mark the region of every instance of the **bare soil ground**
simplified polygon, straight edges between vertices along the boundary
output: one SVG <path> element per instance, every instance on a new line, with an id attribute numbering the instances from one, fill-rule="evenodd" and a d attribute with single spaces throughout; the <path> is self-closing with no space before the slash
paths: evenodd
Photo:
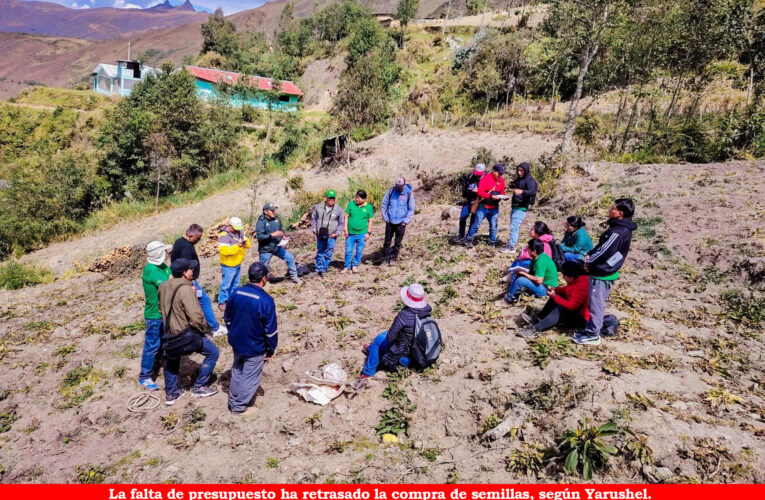
<path id="1" fill-rule="evenodd" d="M 644 165 L 599 164 L 567 170 L 558 181 L 558 194 L 527 217 L 523 232 L 537 219 L 551 222 L 558 237 L 566 214 L 582 213 L 594 237 L 613 197 L 628 195 L 636 199 L 638 226 L 629 260 L 611 294 L 609 310 L 622 320 L 620 335 L 597 346 L 578 347 L 566 340 L 571 331 L 555 329 L 534 343 L 515 336 L 517 314 L 542 307 L 542 300 L 527 300 L 522 307 L 507 307 L 498 300 L 505 290 L 496 280 L 512 259 L 483 244 L 469 251 L 449 244 L 457 222 L 441 216 L 450 206 L 445 178 L 417 194 L 420 201 L 415 223 L 408 229 L 399 266 L 377 266 L 382 228 L 378 219 L 359 277 L 332 273 L 325 279 L 306 279 L 301 287 L 278 282 L 267 287 L 278 303 L 281 347 L 266 369 L 255 416 L 242 420 L 228 415 L 225 396 L 233 357 L 224 339 L 216 339 L 222 353 L 216 371 L 220 394 L 203 400 L 188 399 L 136 415 L 125 409 L 128 398 L 139 391 L 137 379 L 143 336 L 143 295 L 137 269 L 121 277 L 87 273 L 38 287 L 0 293 L 0 354 L 4 367 L 0 379 L 0 472 L 2 482 L 68 482 L 102 480 L 109 482 L 458 482 L 577 481 L 553 461 L 530 477 L 506 470 L 507 458 L 530 445 L 552 446 L 563 432 L 585 417 L 599 424 L 612 418 L 645 439 L 652 452 L 652 467 L 630 457 L 626 447 L 594 479 L 609 482 L 673 481 L 754 482 L 765 480 L 765 387 L 761 321 L 734 300 L 763 296 L 763 221 L 765 161 L 709 165 Z M 402 378 L 380 373 L 354 397 L 344 395 L 325 407 L 313 406 L 287 391 L 288 384 L 334 360 L 355 377 L 363 361 L 361 346 L 389 326 L 397 309 L 399 288 L 415 279 L 425 285 L 447 343 L 437 367 Z M 465 165 L 464 144 L 481 145 L 477 137 L 442 135 L 455 146 L 428 153 L 431 135 L 410 138 L 380 137 L 367 146 L 392 158 L 386 167 L 370 154 L 368 167 L 391 176 L 411 160 L 414 166 L 437 154 L 445 164 L 428 161 L 427 172 L 454 172 Z M 383 412 L 397 404 L 411 421 L 399 444 L 380 444 L 375 429 Z M 173 221 L 175 234 L 190 220 L 214 219 L 213 206 L 230 198 L 198 206 Z M 131 224 L 112 235 L 112 243 L 145 242 L 151 230 Z M 298 230 L 292 249 L 301 263 L 312 262 L 312 237 Z M 212 292 L 219 282 L 215 256 L 204 260 L 201 282 Z M 189 386 L 201 360 L 197 354 L 182 363 L 182 385 Z M 495 137 L 496 153 L 516 154 L 517 137 Z M 511 425 L 493 441 L 482 439 L 492 427 L 508 417 Z M 306 171 L 316 189 L 334 179 Z M 72 242 L 55 246 L 59 254 L 82 251 Z M 508 212 L 502 211 L 500 238 L 507 238 Z M 526 136 L 521 142 L 528 147 L 540 138 Z M 160 217 L 145 222 L 157 231 Z M 275 263 L 277 275 L 285 271 L 283 263 Z M 86 237 L 95 246 L 110 243 Z M 36 258 L 49 262 L 43 251 Z"/>

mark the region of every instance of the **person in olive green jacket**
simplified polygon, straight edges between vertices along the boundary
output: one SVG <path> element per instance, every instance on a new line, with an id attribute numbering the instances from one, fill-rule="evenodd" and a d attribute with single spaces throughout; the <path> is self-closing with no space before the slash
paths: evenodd
<path id="1" fill-rule="evenodd" d="M 144 316 L 146 325 L 145 338 L 139 380 L 141 386 L 152 391 L 157 390 L 158 386 L 152 378 L 152 373 L 156 355 L 160 347 L 160 340 L 163 333 L 163 323 L 161 314 L 158 307 L 159 296 L 158 289 L 163 282 L 169 279 L 171 272 L 169 267 L 165 264 L 170 246 L 158 241 L 152 241 L 146 246 L 147 261 L 142 274 L 142 282 L 145 295 L 145 301 Z"/>

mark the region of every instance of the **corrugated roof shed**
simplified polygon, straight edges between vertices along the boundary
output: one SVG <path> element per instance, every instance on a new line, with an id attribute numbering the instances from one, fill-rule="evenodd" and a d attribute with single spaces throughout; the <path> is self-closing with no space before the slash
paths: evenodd
<path id="1" fill-rule="evenodd" d="M 240 78 L 244 76 L 240 73 L 219 70 L 215 69 L 192 66 L 186 66 L 185 68 L 190 74 L 196 78 L 213 83 L 227 83 L 233 85 L 239 82 Z M 290 95 L 302 96 L 303 94 L 297 86 L 293 82 L 286 80 L 281 80 L 281 92 Z M 272 90 L 272 79 L 258 76 L 249 76 L 251 84 L 257 83 L 257 87 L 262 90 Z"/>

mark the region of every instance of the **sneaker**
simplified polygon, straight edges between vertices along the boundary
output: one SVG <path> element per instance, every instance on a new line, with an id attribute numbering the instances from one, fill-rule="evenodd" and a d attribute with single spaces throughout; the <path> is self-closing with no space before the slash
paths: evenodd
<path id="1" fill-rule="evenodd" d="M 325 271 L 317 271 L 316 273 L 319 278 L 324 278 L 325 276 Z"/>
<path id="2" fill-rule="evenodd" d="M 463 246 L 468 249 L 470 249 L 474 247 L 473 241 L 465 239 L 464 241 L 463 239 Z"/>
<path id="3" fill-rule="evenodd" d="M 530 326 L 533 326 L 535 323 L 534 319 L 529 315 L 525 313 L 521 313 L 520 315 L 520 319 L 524 322 Z"/>
<path id="4" fill-rule="evenodd" d="M 517 294 L 510 299 L 504 298 L 505 303 L 509 305 L 516 305 L 518 302 L 520 298 L 520 294 Z"/>
<path id="5" fill-rule="evenodd" d="M 213 395 L 217 393 L 218 391 L 217 387 L 211 386 L 202 386 L 197 388 L 193 388 L 191 392 L 193 397 L 199 398 L 208 397 Z"/>
<path id="6" fill-rule="evenodd" d="M 347 268 L 343 268 L 340 272 L 340 274 L 345 274 L 351 269 Z"/>
<path id="7" fill-rule="evenodd" d="M 158 385 L 151 379 L 146 379 L 138 382 L 144 388 L 151 391 L 155 391 L 158 390 Z"/>
<path id="8" fill-rule="evenodd" d="M 582 331 L 575 334 L 573 340 L 576 344 L 585 345 L 600 345 L 601 341 L 599 334 L 592 334 L 586 331 Z"/>
<path id="9" fill-rule="evenodd" d="M 358 380 L 363 380 L 367 379 L 372 378 L 372 376 L 363 373 L 359 375 Z"/>
<path id="10" fill-rule="evenodd" d="M 212 332 L 213 337 L 220 337 L 228 334 L 227 326 L 223 325 L 219 325 L 218 329 Z"/>
<path id="11" fill-rule="evenodd" d="M 180 399 L 186 395 L 186 390 L 185 392 L 182 388 L 175 396 L 166 396 L 166 400 L 165 403 L 168 407 L 173 405 Z"/>
<path id="12" fill-rule="evenodd" d="M 456 236 L 451 239 L 451 241 L 452 243 L 457 244 L 461 243 L 464 239 L 464 237 Z"/>
<path id="13" fill-rule="evenodd" d="M 351 267 L 350 271 L 352 272 L 350 273 L 357 274 L 358 272 L 357 267 Z"/>
<path id="14" fill-rule="evenodd" d="M 512 282 L 514 275 L 515 274 L 508 273 L 499 280 L 500 283 L 508 283 Z"/>
<path id="15" fill-rule="evenodd" d="M 257 411 L 257 408 L 254 406 L 249 406 L 243 411 L 239 412 L 235 412 L 231 411 L 231 415 L 238 417 L 245 417 L 254 415 Z"/>
<path id="16" fill-rule="evenodd" d="M 294 275 L 289 278 L 291 282 L 298 285 L 302 284 L 302 281 L 298 276 Z"/>
<path id="17" fill-rule="evenodd" d="M 505 246 L 500 249 L 499 252 L 505 254 L 511 254 L 515 252 L 516 251 L 515 247 Z"/>
<path id="18" fill-rule="evenodd" d="M 516 332 L 518 336 L 528 339 L 536 338 L 538 336 L 538 332 L 537 332 L 531 328 L 527 328 Z"/>

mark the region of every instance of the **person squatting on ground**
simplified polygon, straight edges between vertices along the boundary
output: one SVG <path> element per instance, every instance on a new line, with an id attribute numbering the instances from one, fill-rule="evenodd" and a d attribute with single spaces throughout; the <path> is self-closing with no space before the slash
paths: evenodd
<path id="1" fill-rule="evenodd" d="M 472 248 L 474 239 L 482 223 L 485 218 L 489 220 L 490 232 L 489 243 L 495 246 L 497 239 L 497 225 L 499 213 L 499 200 L 506 199 L 505 190 L 505 179 L 502 177 L 505 172 L 505 166 L 502 164 L 495 164 L 490 175 L 484 175 L 478 184 L 478 189 L 477 194 L 480 200 L 475 213 L 475 218 L 465 239 L 464 244 L 466 248 Z"/>
<path id="2" fill-rule="evenodd" d="M 286 243 L 281 220 L 276 216 L 275 212 L 278 207 L 271 203 L 266 203 L 263 207 L 263 211 L 256 223 L 256 235 L 258 242 L 259 260 L 264 264 L 268 265 L 272 257 L 277 257 L 283 260 L 287 264 L 288 270 L 288 278 L 294 283 L 301 284 L 294 257 L 281 242 Z"/>
<path id="3" fill-rule="evenodd" d="M 203 234 L 203 228 L 197 224 L 191 224 L 187 229 L 184 236 L 177 239 L 174 244 L 170 256 L 171 262 L 179 258 L 200 262 L 195 246 L 201 239 Z M 198 281 L 200 273 L 200 264 L 194 269 L 193 284 L 196 290 L 196 294 L 201 306 L 208 324 L 214 337 L 225 335 L 227 331 L 225 326 L 221 326 L 217 320 L 209 297 L 203 288 L 199 285 Z"/>
<path id="4" fill-rule="evenodd" d="M 345 255 L 344 268 L 340 273 L 346 273 L 347 271 L 356 272 L 357 267 L 360 265 L 364 247 L 371 234 L 372 222 L 374 210 L 371 204 L 367 202 L 367 193 L 363 190 L 358 190 L 354 200 L 349 202 L 346 209 L 346 214 L 344 231 L 345 239 Z"/>
<path id="5" fill-rule="evenodd" d="M 240 278 L 240 267 L 246 255 L 246 249 L 251 248 L 251 241 L 245 234 L 243 230 L 244 226 L 241 220 L 237 217 L 231 217 L 218 236 L 218 247 L 222 276 L 218 299 L 218 305 L 219 309 L 225 308 L 225 304 L 228 297 L 239 284 Z"/>
<path id="6" fill-rule="evenodd" d="M 228 404 L 229 410 L 235 415 L 245 415 L 253 411 L 251 403 L 260 385 L 263 367 L 273 355 L 277 347 L 278 342 L 276 309 L 274 300 L 264 289 L 269 271 L 267 266 L 260 262 L 255 262 L 248 269 L 248 284 L 238 288 L 229 298 L 223 319 L 229 328 L 228 341 L 233 350 L 234 358 L 232 368 Z"/>
<path id="7" fill-rule="evenodd" d="M 402 177 L 395 180 L 395 185 L 388 190 L 383 198 L 381 206 L 381 214 L 386 224 L 383 248 L 383 260 L 391 263 L 398 260 L 399 253 L 406 228 L 411 222 L 415 212 L 415 203 L 412 186 Z"/>
<path id="8" fill-rule="evenodd" d="M 585 224 L 581 217 L 574 215 L 567 217 L 565 225 L 565 232 L 562 240 L 561 245 L 566 261 L 579 262 L 583 262 L 584 258 L 593 247 L 593 243 L 585 228 Z"/>
<path id="9" fill-rule="evenodd" d="M 162 316 L 158 308 L 159 296 L 159 288 L 161 284 L 170 278 L 170 268 L 165 264 L 170 246 L 158 241 L 152 241 L 146 246 L 147 262 L 142 272 L 142 281 L 145 297 L 144 315 L 146 327 L 139 382 L 142 387 L 149 390 L 158 390 L 158 386 L 152 378 L 156 356 L 160 348 L 163 325 Z"/>
<path id="10" fill-rule="evenodd" d="M 360 379 L 372 377 L 380 367 L 385 370 L 394 370 L 399 366 L 409 367 L 411 362 L 410 351 L 414 341 L 415 328 L 417 316 L 421 319 L 430 316 L 432 309 L 427 303 L 424 288 L 418 282 L 407 287 L 403 287 L 400 291 L 400 296 L 405 306 L 397 315 L 388 331 L 377 335 L 371 344 L 364 345 L 364 349 L 367 356 Z"/>
<path id="11" fill-rule="evenodd" d="M 607 299 L 614 282 L 619 278 L 619 271 L 629 253 L 632 235 L 637 226 L 632 220 L 635 208 L 632 200 L 628 198 L 619 198 L 609 210 L 608 229 L 600 236 L 598 244 L 585 256 L 585 269 L 590 275 L 588 302 L 588 309 L 590 317 L 584 329 L 574 335 L 574 342 L 581 344 L 599 345 Z"/>
<path id="12" fill-rule="evenodd" d="M 470 211 L 473 203 L 478 197 L 478 184 L 486 172 L 486 166 L 482 163 L 478 163 L 470 174 L 465 177 L 462 186 L 462 192 L 463 202 L 459 220 L 458 235 L 452 239 L 452 243 L 460 243 L 465 239 L 467 221 L 469 217 L 471 227 L 475 219 L 475 214 Z"/>
<path id="13" fill-rule="evenodd" d="M 173 405 L 185 392 L 177 387 L 181 356 L 175 356 L 167 352 L 167 346 L 172 337 L 180 335 L 199 335 L 201 339 L 194 338 L 194 342 L 197 347 L 193 352 L 199 352 L 205 356 L 191 392 L 192 396 L 201 398 L 211 396 L 217 393 L 217 388 L 208 385 L 220 352 L 206 333 L 210 331 L 193 285 L 193 270 L 199 263 L 180 258 L 172 262 L 171 267 L 172 277 L 159 287 L 159 305 L 165 327 L 163 342 L 165 346 L 165 381 L 166 405 Z"/>
<path id="14" fill-rule="evenodd" d="M 517 244 L 521 225 L 524 220 L 531 205 L 535 202 L 538 189 L 537 183 L 530 171 L 531 168 L 529 163 L 523 162 L 516 167 L 516 178 L 512 181 L 510 186 L 512 191 L 510 223 L 510 234 L 507 246 L 501 249 L 500 252 L 509 254 L 514 252 Z"/>
<path id="15" fill-rule="evenodd" d="M 589 318 L 588 305 L 588 297 L 589 277 L 585 274 L 581 263 L 566 261 L 562 267 L 563 278 L 566 282 L 566 286 L 553 288 L 547 291 L 548 300 L 540 312 L 532 317 L 522 312 L 521 319 L 531 327 L 520 331 L 519 335 L 525 338 L 534 338 L 541 332 L 545 331 L 561 323 L 577 329 L 583 328 Z"/>
<path id="16" fill-rule="evenodd" d="M 538 239 L 533 239 L 528 241 L 528 248 L 532 258 L 528 272 L 518 269 L 514 271 L 516 278 L 511 282 L 504 300 L 509 304 L 515 304 L 519 299 L 521 294 L 524 290 L 528 290 L 537 298 L 544 297 L 547 293 L 547 287 L 558 287 L 558 272 L 554 262 L 544 251 L 544 244 Z"/>
<path id="17" fill-rule="evenodd" d="M 312 230 L 317 238 L 317 251 L 315 261 L 315 272 L 321 277 L 328 271 L 338 236 L 345 225 L 345 216 L 342 208 L 337 205 L 336 200 L 336 192 L 333 190 L 327 190 L 325 200 L 315 205 L 312 213 L 311 224 Z"/>

